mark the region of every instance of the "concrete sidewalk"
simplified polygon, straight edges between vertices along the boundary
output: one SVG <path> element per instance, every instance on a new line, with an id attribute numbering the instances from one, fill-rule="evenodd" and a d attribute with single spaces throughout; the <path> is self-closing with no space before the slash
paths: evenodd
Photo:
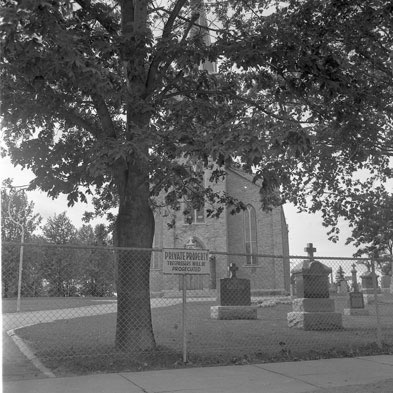
<path id="1" fill-rule="evenodd" d="M 393 355 L 388 355 L 355 358 L 323 359 L 324 360 L 257 364 L 253 365 L 192 368 L 112 374 L 102 374 L 62 378 L 52 378 L 3 382 L 3 393 L 158 393 L 286 393 L 316 392 L 355 393 L 393 393 Z"/>

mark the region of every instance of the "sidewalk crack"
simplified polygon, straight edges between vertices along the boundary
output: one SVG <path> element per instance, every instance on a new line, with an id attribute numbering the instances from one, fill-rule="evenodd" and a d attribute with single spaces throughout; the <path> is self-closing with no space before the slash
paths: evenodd
<path id="1" fill-rule="evenodd" d="M 122 374 L 117 374 L 119 375 L 123 378 L 127 380 L 127 381 L 131 383 L 138 388 L 144 393 L 153 393 L 146 390 L 141 386 L 137 384 L 133 381 L 124 375 Z"/>
<path id="2" fill-rule="evenodd" d="M 285 376 L 286 377 L 300 382 L 305 383 L 318 389 L 325 389 L 320 386 L 312 383 L 311 383 L 308 381 L 303 380 L 303 379 L 292 376 L 290 376 L 286 374 L 271 370 L 265 368 L 260 365 L 255 365 L 255 367 L 262 369 L 265 371 L 267 371 L 281 376 Z"/>

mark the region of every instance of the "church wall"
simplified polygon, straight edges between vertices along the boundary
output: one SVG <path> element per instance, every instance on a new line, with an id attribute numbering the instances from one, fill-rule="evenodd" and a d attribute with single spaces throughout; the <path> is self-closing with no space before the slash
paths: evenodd
<path id="1" fill-rule="evenodd" d="M 225 252 L 227 249 L 227 234 L 225 229 L 227 226 L 226 220 L 227 220 L 225 209 L 219 218 L 207 218 L 205 213 L 205 223 L 186 223 L 181 208 L 179 212 L 170 211 L 167 217 L 162 217 L 162 210 L 160 214 L 156 214 L 155 240 L 154 245 L 159 248 L 183 248 L 191 237 L 196 238 L 202 247 L 211 251 L 218 251 Z M 173 275 L 162 275 L 162 256 L 159 254 L 159 270 L 151 269 L 150 280 L 151 291 L 174 290 L 179 290 L 179 276 Z M 227 258 L 224 256 L 216 256 L 217 279 L 227 276 Z M 216 192 L 225 191 L 225 182 L 221 182 L 213 185 Z M 210 288 L 210 277 L 205 276 L 199 278 L 203 281 L 203 288 Z M 172 229 L 168 229 L 167 223 L 171 222 L 174 217 L 175 225 Z M 209 176 L 208 170 L 205 175 L 206 180 Z M 221 277 L 219 271 L 223 271 L 224 275 Z"/>
<path id="2" fill-rule="evenodd" d="M 227 190 L 229 194 L 237 198 L 246 204 L 250 204 L 255 208 L 257 216 L 257 246 L 259 254 L 276 255 L 284 255 L 283 238 L 283 213 L 281 208 L 276 208 L 269 212 L 262 211 L 259 196 L 258 187 L 246 179 L 236 173 L 229 172 L 227 180 Z M 230 256 L 228 261 L 236 263 L 239 267 L 238 276 L 242 278 L 248 278 L 251 282 L 251 289 L 256 290 L 261 289 L 284 290 L 285 286 L 285 276 L 284 269 L 285 264 L 281 259 L 269 258 L 258 258 L 258 267 L 246 266 L 246 258 L 241 256 Z M 233 253 L 244 253 L 245 251 L 243 212 L 235 215 L 228 214 L 228 252 Z"/>
<path id="3" fill-rule="evenodd" d="M 284 278 L 284 287 L 287 292 L 290 293 L 290 268 L 289 249 L 289 245 L 288 226 L 286 222 L 285 216 L 283 207 L 282 209 L 281 207 L 282 233 L 282 240 L 283 254 L 285 257 L 283 262 Z"/>
<path id="4" fill-rule="evenodd" d="M 225 210 L 218 219 L 204 217 L 206 222 L 189 224 L 184 222 L 184 216 L 181 210 L 177 212 L 166 210 L 156 215 L 156 229 L 154 243 L 154 247 L 161 248 L 183 248 L 191 237 L 196 238 L 201 247 L 214 251 L 233 253 L 245 253 L 243 212 L 233 215 Z M 247 204 L 251 204 L 255 208 L 257 217 L 257 245 L 259 254 L 278 255 L 288 255 L 288 237 L 284 214 L 282 208 L 277 208 L 270 212 L 261 211 L 258 188 L 247 179 L 236 173 L 229 171 L 226 181 L 214 185 L 217 191 L 225 191 Z M 251 279 L 251 290 L 283 290 L 289 288 L 289 258 L 284 262 L 280 259 L 258 257 L 258 267 L 246 266 L 246 257 L 230 255 L 216 255 L 216 284 L 217 288 L 219 279 L 228 276 L 228 263 L 235 262 L 239 268 L 238 277 Z M 179 290 L 179 276 L 162 275 L 162 253 L 156 253 L 156 260 L 151 269 L 151 291 L 160 293 L 164 290 Z M 197 279 L 203 280 L 203 288 L 211 288 L 210 277 L 201 277 Z M 175 217 L 175 225 L 173 229 L 168 229 L 167 223 L 171 222 Z"/>
<path id="5" fill-rule="evenodd" d="M 192 224 L 184 223 L 184 217 L 181 211 L 177 212 L 176 227 L 176 240 L 175 247 L 182 248 L 186 244 L 190 237 L 196 238 L 202 245 L 206 249 L 210 251 L 216 251 L 225 252 L 227 249 L 227 234 L 226 230 L 227 226 L 227 217 L 225 209 L 219 218 L 207 218 L 205 212 L 205 223 L 194 223 Z M 227 258 L 224 256 L 216 256 L 216 279 L 222 278 L 227 276 Z M 219 183 L 215 183 L 212 187 L 216 192 L 222 192 L 226 190 L 226 182 L 224 181 Z M 210 277 L 206 276 L 203 283 L 203 288 L 209 288 L 210 284 Z M 210 176 L 209 171 L 206 171 L 205 176 L 206 181 Z"/>

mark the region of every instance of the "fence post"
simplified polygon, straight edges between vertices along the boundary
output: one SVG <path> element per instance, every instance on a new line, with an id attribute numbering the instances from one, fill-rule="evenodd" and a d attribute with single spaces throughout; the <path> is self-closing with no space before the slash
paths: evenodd
<path id="1" fill-rule="evenodd" d="M 20 255 L 19 262 L 18 281 L 17 304 L 17 312 L 20 312 L 21 298 L 22 277 L 23 268 L 23 264 L 24 244 L 24 227 L 25 226 L 21 225 L 21 238 Z"/>
<path id="2" fill-rule="evenodd" d="M 378 298 L 377 289 L 377 282 L 375 270 L 375 264 L 373 258 L 371 261 L 372 275 L 373 289 L 375 304 L 376 317 L 377 327 L 377 344 L 380 349 L 382 348 L 382 339 L 381 324 L 379 310 Z"/>
<path id="3" fill-rule="evenodd" d="M 182 324 L 183 344 L 183 362 L 186 363 L 187 361 L 187 337 L 186 318 L 187 318 L 186 311 L 186 304 L 187 300 L 186 291 L 186 274 L 183 274 L 182 277 Z"/>

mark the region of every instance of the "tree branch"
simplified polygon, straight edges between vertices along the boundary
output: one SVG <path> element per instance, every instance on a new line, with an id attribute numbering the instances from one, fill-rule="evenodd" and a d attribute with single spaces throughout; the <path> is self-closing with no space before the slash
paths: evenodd
<path id="1" fill-rule="evenodd" d="M 91 123 L 81 117 L 77 114 L 71 111 L 67 110 L 63 109 L 65 110 L 60 110 L 59 112 L 64 118 L 66 120 L 78 126 L 79 126 L 89 132 L 95 137 L 97 138 L 99 135 L 97 128 Z"/>
<path id="2" fill-rule="evenodd" d="M 155 89 L 154 83 L 156 80 L 158 68 L 162 60 L 163 56 L 165 52 L 165 47 L 166 46 L 162 47 L 159 42 L 158 47 L 159 49 L 156 55 L 153 59 L 150 65 L 146 81 L 147 96 Z M 180 12 L 187 0 L 178 0 L 175 5 L 168 18 L 167 22 L 164 26 L 162 36 L 160 40 L 162 42 L 169 38 L 171 32 L 173 28 L 174 23 Z M 165 70 L 168 68 L 173 59 L 172 58 L 168 60 L 166 62 Z"/>
<path id="3" fill-rule="evenodd" d="M 120 27 L 109 15 L 109 13 L 99 8 L 97 4 L 92 4 L 91 0 L 76 0 L 77 3 L 96 20 L 107 30 L 107 32 L 114 36 L 118 36 L 118 32 Z"/>
<path id="4" fill-rule="evenodd" d="M 168 18 L 167 22 L 164 27 L 162 37 L 164 39 L 168 38 L 173 28 L 174 23 L 184 5 L 187 1 L 188 0 L 177 0 L 176 4 L 175 5 Z"/>
<path id="5" fill-rule="evenodd" d="M 226 96 L 231 99 L 243 102 L 244 103 L 259 110 L 269 116 L 277 120 L 289 122 L 296 124 L 313 124 L 313 121 L 306 121 L 296 120 L 290 117 L 284 117 L 280 116 L 257 103 L 257 102 L 235 94 L 233 93 L 228 93 L 227 91 L 211 90 L 212 91 L 206 90 L 189 90 L 185 91 L 178 91 L 165 95 L 163 99 L 171 98 L 171 97 L 190 94 L 194 93 L 195 94 L 220 95 L 221 97 Z"/>
<path id="6" fill-rule="evenodd" d="M 106 136 L 114 139 L 117 137 L 116 134 L 115 128 L 113 123 L 108 109 L 105 102 L 102 97 L 97 94 L 92 94 L 92 98 L 94 105 L 96 109 L 102 125 L 102 128 Z"/>

